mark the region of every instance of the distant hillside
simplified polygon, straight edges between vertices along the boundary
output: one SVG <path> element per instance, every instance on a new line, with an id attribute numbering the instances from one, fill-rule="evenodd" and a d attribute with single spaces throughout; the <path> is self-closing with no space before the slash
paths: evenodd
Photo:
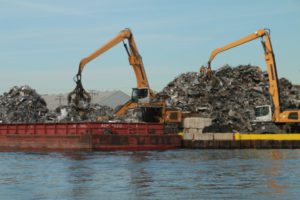
<path id="1" fill-rule="evenodd" d="M 97 92 L 90 93 L 90 94 L 92 98 L 91 103 L 97 103 L 101 105 L 105 105 L 114 108 L 119 105 L 121 105 L 127 102 L 130 98 L 130 96 L 125 93 L 121 91 L 105 91 L 103 92 L 99 91 L 95 91 Z M 59 106 L 62 105 L 67 105 L 67 93 L 63 94 L 51 94 L 41 95 L 45 100 L 47 104 L 47 106 L 49 110 L 53 110 Z"/>

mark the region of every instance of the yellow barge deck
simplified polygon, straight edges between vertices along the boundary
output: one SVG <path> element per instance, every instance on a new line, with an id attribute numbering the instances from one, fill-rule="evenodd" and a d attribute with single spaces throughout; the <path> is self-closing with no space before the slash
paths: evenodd
<path id="1" fill-rule="evenodd" d="M 183 148 L 204 149 L 289 149 L 300 148 L 300 133 L 294 134 L 258 134 L 236 133 L 204 133 L 206 134 L 183 135 L 183 142 L 182 144 Z"/>

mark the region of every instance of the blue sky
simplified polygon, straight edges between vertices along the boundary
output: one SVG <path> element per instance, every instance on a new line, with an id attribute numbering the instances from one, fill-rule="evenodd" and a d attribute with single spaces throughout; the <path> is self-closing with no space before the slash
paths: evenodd
<path id="1" fill-rule="evenodd" d="M 15 85 L 29 85 L 40 93 L 60 93 L 69 92 L 74 89 L 73 76 L 77 73 L 79 61 L 88 55 L 108 41 L 125 28 L 129 27 L 133 33 L 140 53 L 142 57 L 150 85 L 153 90 L 159 91 L 169 82 L 182 73 L 193 71 L 198 71 L 200 66 L 207 63 L 211 52 L 215 49 L 248 35 L 262 28 L 270 28 L 272 41 L 279 77 L 285 77 L 296 84 L 300 84 L 300 52 L 297 48 L 300 44 L 300 0 L 228 0 L 224 1 L 218 0 L 93 0 L 86 1 L 72 0 L 0 0 L 0 51 L 1 69 L 0 78 L 1 82 L 0 93 L 7 91 Z M 86 90 L 120 90 L 129 93 L 136 84 L 134 73 L 128 62 L 127 55 L 121 43 L 87 65 L 83 72 L 83 84 Z M 234 66 L 241 64 L 250 64 L 259 66 L 266 71 L 262 47 L 258 39 L 241 46 L 217 55 L 212 64 L 212 68 L 216 69 L 226 64 Z"/>

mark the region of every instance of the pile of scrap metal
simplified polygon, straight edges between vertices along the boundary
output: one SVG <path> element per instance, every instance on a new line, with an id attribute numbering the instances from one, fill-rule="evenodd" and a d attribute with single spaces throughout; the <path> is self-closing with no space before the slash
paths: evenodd
<path id="1" fill-rule="evenodd" d="M 48 115 L 54 115 L 54 121 L 65 122 L 74 122 L 85 121 L 89 121 L 93 122 L 94 121 L 98 121 L 98 117 L 101 116 L 106 116 L 108 117 L 112 115 L 113 109 L 107 106 L 103 105 L 95 104 L 90 104 L 89 109 L 82 112 L 75 107 L 70 105 L 60 106 L 56 108 L 54 112 L 53 112 Z"/>
<path id="2" fill-rule="evenodd" d="M 213 79 L 209 79 L 204 75 L 200 73 L 192 72 L 182 74 L 169 83 L 162 91 L 156 94 L 154 101 L 165 101 L 169 106 L 174 107 L 182 111 L 188 111 L 192 113 L 197 113 L 199 116 L 212 118 L 213 122 L 212 126 L 205 128 L 202 132 L 222 132 L 222 129 L 227 132 L 231 131 L 252 131 L 253 128 L 250 122 L 254 114 L 254 107 L 260 105 L 271 104 L 272 101 L 268 91 L 268 77 L 267 72 L 260 71 L 258 67 L 247 65 L 245 66 L 231 67 L 227 65 L 215 71 L 212 71 Z M 137 122 L 141 121 L 140 113 L 135 109 L 130 109 L 123 115 L 117 116 L 113 116 L 113 109 L 109 107 L 97 104 L 92 104 L 89 109 L 89 112 L 81 113 L 72 106 L 60 106 L 53 111 L 49 111 L 43 98 L 33 89 L 28 86 L 23 86 L 19 87 L 15 86 L 8 92 L 0 96 L 0 120 L 3 123 L 9 123 L 44 122 L 93 121 L 97 121 L 99 116 L 103 116 L 107 121 L 111 120 L 127 122 Z M 282 77 L 279 81 L 280 88 L 281 106 L 288 108 L 300 108 L 300 91 L 299 87 L 292 85 L 290 81 Z"/>
<path id="3" fill-rule="evenodd" d="M 165 101 L 172 107 L 176 107 L 183 111 L 189 111 L 192 113 L 197 113 L 204 117 L 208 117 L 212 118 L 213 122 L 212 126 L 203 130 L 203 132 L 221 132 L 223 128 L 227 132 L 230 130 L 235 131 L 248 132 L 253 130 L 254 128 L 250 122 L 254 115 L 254 108 L 258 105 L 272 104 L 272 99 L 269 94 L 268 89 L 268 76 L 267 72 L 262 72 L 259 67 L 247 65 L 235 67 L 226 65 L 212 72 L 212 79 L 208 79 L 207 76 L 200 73 L 192 72 L 182 74 L 169 83 L 164 89 L 155 96 L 156 100 Z M 293 108 L 300 108 L 300 92 L 299 87 L 294 86 L 287 79 L 283 78 L 279 80 L 281 103 L 282 107 Z"/>
<path id="4" fill-rule="evenodd" d="M 211 126 L 204 129 L 203 132 L 222 132 L 222 130 L 227 132 L 234 131 L 248 132 L 253 130 L 251 120 L 254 114 L 254 107 L 260 105 L 271 104 L 272 101 L 268 91 L 268 77 L 267 72 L 260 71 L 258 67 L 247 65 L 245 66 L 231 67 L 227 65 L 215 71 L 212 71 L 213 79 L 209 79 L 204 75 L 200 73 L 192 72 L 182 74 L 169 83 L 162 91 L 156 94 L 154 101 L 164 101 L 170 106 L 180 110 L 198 114 L 198 116 L 212 118 L 213 122 Z M 28 86 L 23 86 L 19 87 L 15 86 L 8 92 L 0 96 L 0 120 L 3 123 L 11 123 L 42 122 L 97 121 L 99 116 L 103 116 L 107 121 L 111 120 L 127 122 L 140 122 L 141 118 L 140 113 L 135 109 L 130 109 L 123 115 L 117 116 L 113 116 L 113 109 L 109 107 L 97 104 L 91 104 L 89 111 L 82 114 L 71 105 L 67 106 L 60 106 L 53 111 L 49 111 L 43 98 L 33 89 Z M 288 108 L 300 108 L 300 91 L 299 87 L 292 85 L 290 81 L 282 77 L 279 81 L 281 102 L 282 106 Z"/>
<path id="5" fill-rule="evenodd" d="M 76 110 L 76 108 L 72 106 L 61 106 L 55 109 L 55 111 L 49 111 L 46 104 L 45 100 L 33 89 L 26 85 L 19 87 L 15 86 L 8 92 L 0 96 L 0 123 L 24 123 L 47 122 L 66 122 L 71 121 L 75 122 L 80 121 L 97 121 L 99 115 L 109 115 L 112 113 L 113 109 L 109 107 L 97 104 L 93 104 L 90 106 L 88 114 L 82 114 Z"/>
<path id="6" fill-rule="evenodd" d="M 0 121 L 3 123 L 20 122 L 38 122 L 45 121 L 47 117 L 48 110 L 45 102 L 43 98 L 32 89 L 28 86 L 23 86 L 19 87 L 15 86 L 8 93 L 4 93 L 0 98 Z"/>

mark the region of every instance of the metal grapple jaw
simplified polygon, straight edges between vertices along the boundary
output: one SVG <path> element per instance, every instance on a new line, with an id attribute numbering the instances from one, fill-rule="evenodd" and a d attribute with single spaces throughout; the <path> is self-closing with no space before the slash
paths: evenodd
<path id="1" fill-rule="evenodd" d="M 81 80 L 81 76 L 82 75 L 78 74 L 74 77 L 75 84 L 76 82 L 76 87 L 68 96 L 68 105 L 74 106 L 76 108 L 80 110 L 84 110 L 89 109 L 91 100 L 91 97 L 89 93 L 85 91 L 82 85 Z"/>

